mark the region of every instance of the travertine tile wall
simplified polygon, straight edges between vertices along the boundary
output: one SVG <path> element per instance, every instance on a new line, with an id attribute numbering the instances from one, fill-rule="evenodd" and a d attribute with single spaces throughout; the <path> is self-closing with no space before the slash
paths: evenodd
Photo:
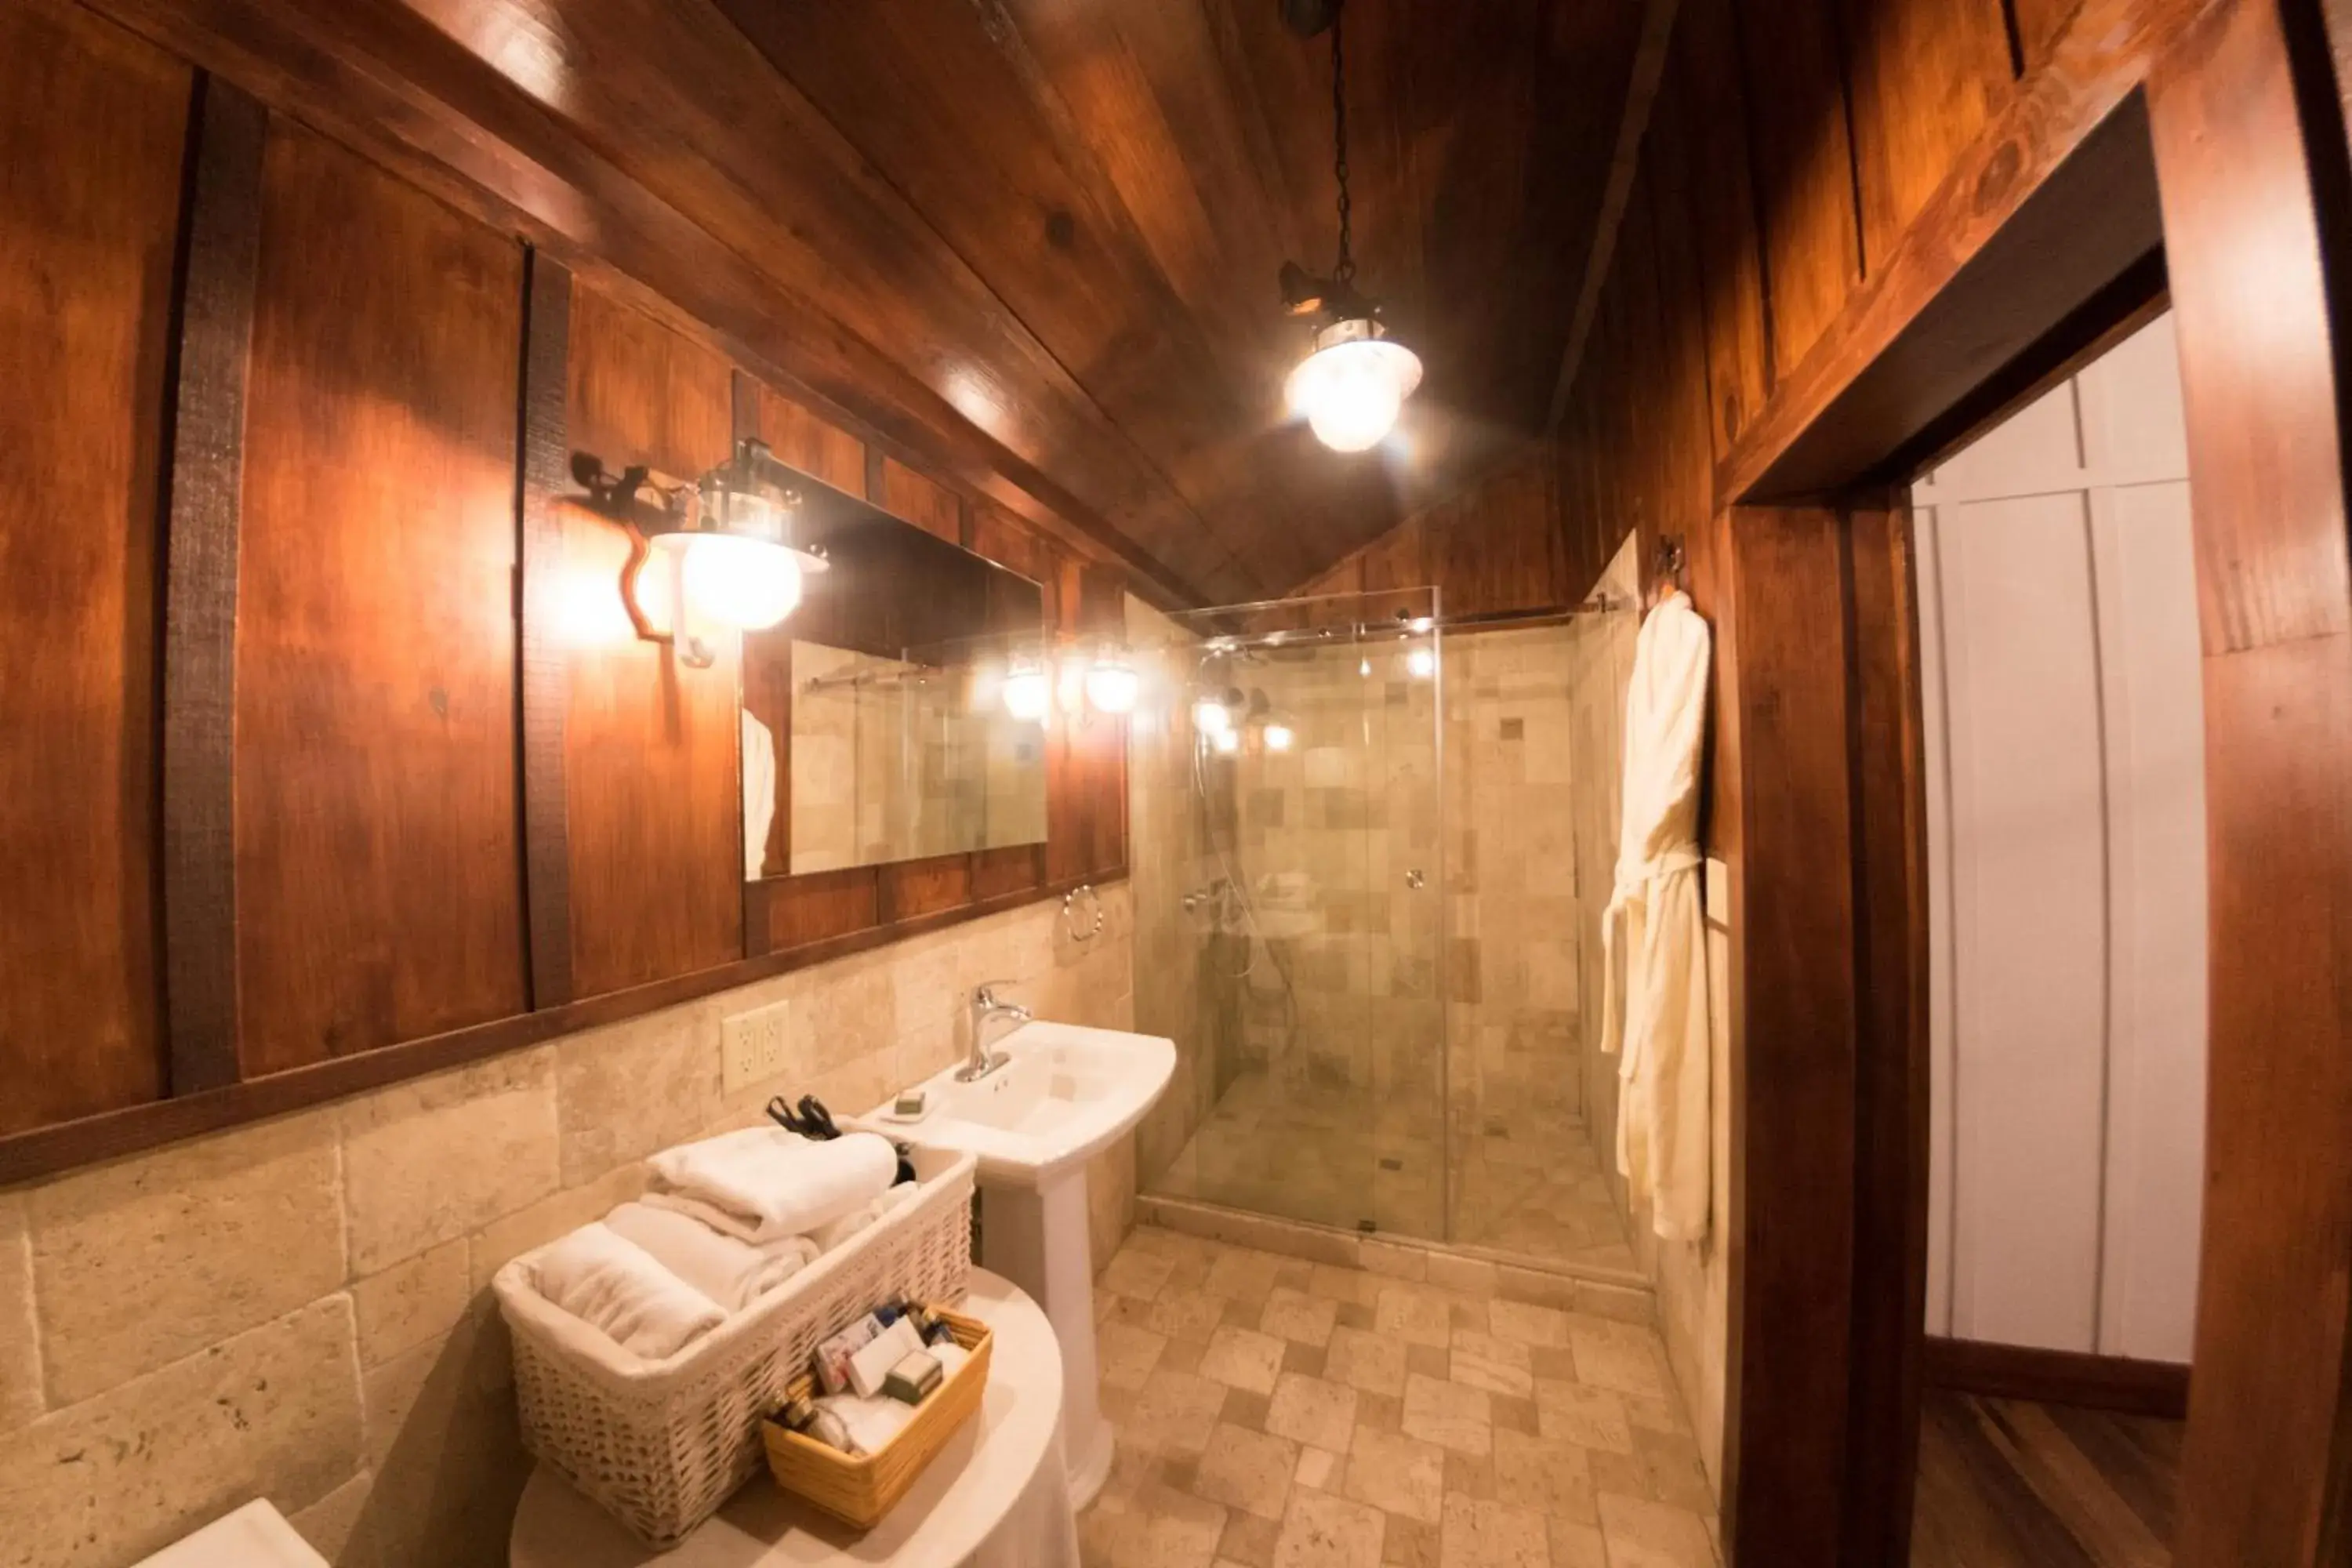
<path id="1" fill-rule="evenodd" d="M 1729 910 L 1722 878 L 1710 874 L 1706 903 L 1714 1100 L 1712 1115 L 1715 1233 L 1699 1243 L 1668 1242 L 1655 1237 L 1646 1205 L 1631 1205 L 1627 1226 L 1640 1268 L 1654 1280 L 1659 1320 L 1671 1363 L 1688 1405 L 1709 1479 L 1720 1487 L 1727 1328 L 1727 1253 L 1721 1227 L 1728 1212 L 1729 1128 L 1728 1005 Z M 1621 817 L 1624 712 L 1640 621 L 1631 611 L 1573 622 L 1569 660 L 1574 745 L 1585 763 L 1572 805 L 1578 855 L 1589 868 L 1577 895 L 1581 930 L 1597 933 L 1611 893 Z M 1583 1054 L 1589 1125 L 1621 1210 L 1630 1206 L 1613 1160 L 1618 1057 L 1601 1054 L 1593 1038 Z M 1636 540 L 1629 536 L 1598 587 L 1612 600 L 1631 604 L 1640 594 Z M 1596 939 L 1586 943 L 1580 970 L 1597 1030 L 1602 977 L 1601 942 Z"/>
<path id="2" fill-rule="evenodd" d="M 1254 890 L 1265 957 L 1244 988 L 1242 1063 L 1293 1091 L 1352 1091 L 1435 1105 L 1443 1028 L 1437 996 L 1440 860 L 1435 679 L 1408 668 L 1403 643 L 1349 644 L 1286 652 L 1227 672 L 1247 700 L 1294 731 L 1292 749 L 1277 752 L 1256 743 L 1215 764 L 1230 773 L 1238 814 L 1238 868 Z M 1424 890 L 1407 885 L 1412 869 L 1424 873 Z"/>
<path id="3" fill-rule="evenodd" d="M 1045 903 L 315 1110 L 0 1194 L 0 1562 L 6 1568 L 120 1568 L 249 1498 L 269 1497 L 339 1568 L 462 1568 L 504 1564 L 511 1512 L 529 1468 L 516 1429 L 508 1339 L 486 1287 L 499 1265 L 638 1192 L 644 1156 L 673 1142 L 755 1121 L 772 1092 L 814 1092 L 837 1109 L 862 1108 L 956 1058 L 968 986 L 1004 975 L 1042 1016 L 1123 1027 L 1132 1020 L 1131 918 L 1124 883 L 1105 890 L 1105 933 L 1081 947 L 1062 933 L 1058 902 Z M 720 1094 L 719 1020 L 736 1010 L 788 1000 L 793 1066 L 782 1079 Z M 1132 1220 L 1134 1150 L 1123 1142 L 1093 1169 L 1097 1257 L 1108 1259 Z"/>
<path id="4" fill-rule="evenodd" d="M 1459 1132 L 1468 1136 L 1522 1106 L 1577 1115 L 1584 1107 L 1583 1047 L 1586 995 L 1580 973 L 1584 926 L 1577 903 L 1580 859 L 1573 828 L 1579 812 L 1590 813 L 1587 762 L 1575 744 L 1570 695 L 1579 647 L 1577 630 L 1570 625 L 1450 634 L 1444 650 L 1451 959 L 1446 976 L 1452 1073 L 1448 1088 Z"/>

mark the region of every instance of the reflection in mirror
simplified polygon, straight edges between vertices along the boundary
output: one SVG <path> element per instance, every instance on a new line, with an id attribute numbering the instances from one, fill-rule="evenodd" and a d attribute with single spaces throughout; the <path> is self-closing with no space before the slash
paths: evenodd
<path id="1" fill-rule="evenodd" d="M 754 880 L 1041 842 L 1046 837 L 1044 723 L 1007 711 L 1004 672 L 1045 645 L 1044 599 L 1040 586 L 809 476 L 797 476 L 803 538 L 823 549 L 833 568 L 787 622 L 744 637 L 741 740 L 745 879 Z"/>
<path id="2" fill-rule="evenodd" d="M 891 658 L 796 640 L 790 653 L 793 672 L 790 869 L 793 875 L 1039 841 L 1045 836 L 1043 724 L 1013 719 L 995 694 L 1005 653 L 992 638 L 922 656 Z"/>

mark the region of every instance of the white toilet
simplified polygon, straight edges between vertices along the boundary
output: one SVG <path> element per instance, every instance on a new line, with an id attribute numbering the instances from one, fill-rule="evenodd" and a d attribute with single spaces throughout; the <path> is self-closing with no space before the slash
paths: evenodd
<path id="1" fill-rule="evenodd" d="M 144 1560 L 135 1568 L 330 1568 L 325 1559 L 311 1548 L 268 1500 L 256 1500 Z"/>

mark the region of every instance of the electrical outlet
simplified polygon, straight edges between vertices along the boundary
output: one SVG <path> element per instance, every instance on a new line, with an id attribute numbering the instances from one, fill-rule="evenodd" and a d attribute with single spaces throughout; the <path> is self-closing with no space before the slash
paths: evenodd
<path id="1" fill-rule="evenodd" d="M 781 1001 L 750 1014 L 757 1044 L 755 1053 L 759 1076 L 764 1079 L 782 1077 L 786 1068 L 790 1002 Z"/>
<path id="2" fill-rule="evenodd" d="M 786 1071 L 790 1004 L 786 1000 L 728 1016 L 722 1020 L 722 1091 L 730 1095 L 749 1084 L 778 1079 Z"/>
<path id="3" fill-rule="evenodd" d="M 727 1017 L 722 1021 L 721 1042 L 722 1092 L 731 1095 L 760 1079 L 757 1030 L 752 1026 L 757 1014 L 746 1013 Z"/>

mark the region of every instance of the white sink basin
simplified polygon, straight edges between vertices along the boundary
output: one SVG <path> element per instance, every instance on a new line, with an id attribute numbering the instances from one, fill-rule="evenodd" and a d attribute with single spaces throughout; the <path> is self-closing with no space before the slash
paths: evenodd
<path id="1" fill-rule="evenodd" d="M 891 1123 L 880 1109 L 862 1121 L 906 1142 L 976 1154 L 983 1184 L 1041 1189 L 1076 1167 L 1133 1127 L 1160 1095 L 1172 1075 L 1176 1052 L 1170 1039 L 1041 1021 L 1024 1025 L 991 1045 L 1009 1061 L 976 1083 L 959 1082 L 951 1068 L 925 1083 L 933 1109 L 919 1123 Z"/>

